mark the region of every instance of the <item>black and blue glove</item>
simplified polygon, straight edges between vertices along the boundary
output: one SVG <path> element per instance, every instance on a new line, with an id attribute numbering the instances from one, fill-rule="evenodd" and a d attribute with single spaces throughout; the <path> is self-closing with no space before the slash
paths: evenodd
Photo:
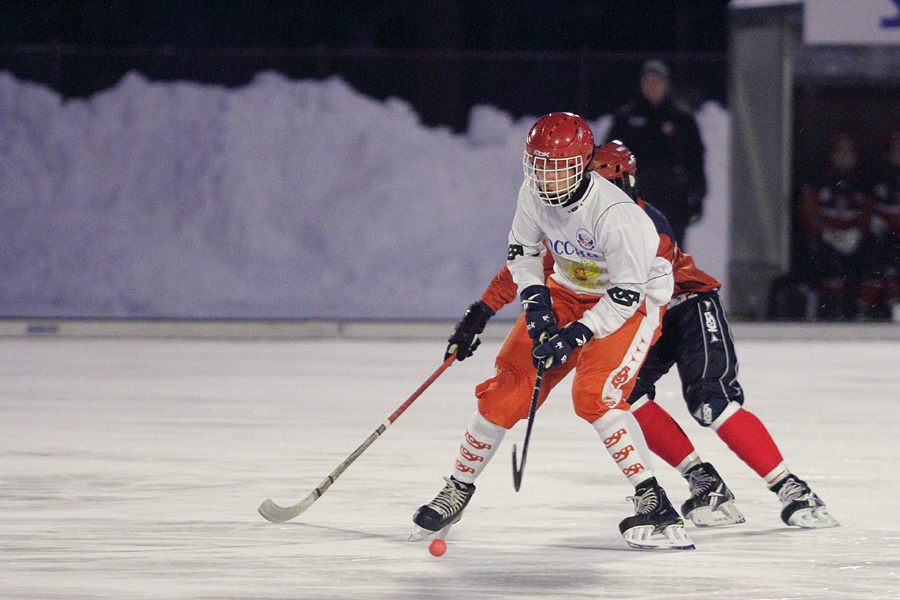
<path id="1" fill-rule="evenodd" d="M 571 356 L 576 349 L 584 345 L 592 338 L 593 334 L 589 328 L 580 322 L 576 321 L 565 326 L 561 330 L 533 348 L 533 361 L 536 366 L 543 363 L 546 370 L 564 364 Z"/>
<path id="2" fill-rule="evenodd" d="M 479 300 L 474 303 L 468 308 L 463 317 L 456 325 L 449 338 L 444 360 L 448 359 L 455 350 L 457 360 L 461 361 L 473 354 L 481 342 L 479 335 L 483 332 L 488 321 L 495 313 L 488 305 Z"/>
<path id="3" fill-rule="evenodd" d="M 551 299 L 549 287 L 542 285 L 533 285 L 526 288 L 521 292 L 520 296 L 525 312 L 526 325 L 527 331 L 532 340 L 537 342 L 546 337 L 550 337 L 560 331 L 551 309 Z"/>

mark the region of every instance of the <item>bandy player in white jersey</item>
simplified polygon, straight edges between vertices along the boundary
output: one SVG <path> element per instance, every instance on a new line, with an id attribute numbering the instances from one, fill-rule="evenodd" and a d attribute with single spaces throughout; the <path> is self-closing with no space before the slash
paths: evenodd
<path id="1" fill-rule="evenodd" d="M 651 218 L 630 197 L 612 183 L 589 171 L 595 143 L 589 125 L 580 117 L 570 113 L 551 113 L 538 120 L 528 135 L 524 160 L 525 175 L 509 237 L 508 265 L 525 310 L 511 330 L 495 360 L 495 375 L 475 388 L 479 406 L 462 439 L 452 475 L 433 501 L 419 508 L 412 519 L 421 532 L 437 532 L 458 520 L 475 491 L 474 482 L 496 451 L 507 430 L 528 416 L 538 364 L 543 364 L 545 371 L 538 401 L 541 405 L 552 388 L 574 370 L 572 398 L 576 414 L 592 424 L 616 464 L 634 488 L 635 514 L 624 519 L 618 527 L 629 545 L 640 548 L 694 548 L 684 531 L 683 522 L 654 476 L 648 449 L 627 402 L 648 349 L 660 333 L 661 310 L 671 297 L 673 286 L 671 263 L 657 256 L 660 240 Z M 549 248 L 554 260 L 553 274 L 545 281 L 543 258 Z"/>

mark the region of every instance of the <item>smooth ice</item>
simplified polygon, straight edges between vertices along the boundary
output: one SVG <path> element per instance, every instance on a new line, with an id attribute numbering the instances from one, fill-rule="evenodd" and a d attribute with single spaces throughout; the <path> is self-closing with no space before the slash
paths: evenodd
<path id="1" fill-rule="evenodd" d="M 792 470 L 809 482 L 843 526 L 835 529 L 799 530 L 781 524 L 777 499 L 715 436 L 688 418 L 674 372 L 663 380 L 658 398 L 691 436 L 702 457 L 713 462 L 737 496 L 746 524 L 720 529 L 686 528 L 698 547 L 692 552 L 629 550 L 616 527 L 631 510 L 629 485 L 605 452 L 594 430 L 572 413 L 567 379 L 553 392 L 535 422 L 521 492 L 513 491 L 510 452 L 524 437 L 524 422 L 512 430 L 481 478 L 465 517 L 450 533 L 446 555 L 430 557 L 425 544 L 406 542 L 414 510 L 441 489 L 474 406 L 473 387 L 491 374 L 498 341 L 486 341 L 472 359 L 453 365 L 359 458 L 309 510 L 285 525 L 265 522 L 255 510 L 266 496 L 286 506 L 304 498 L 440 366 L 444 344 L 438 340 L 389 341 L 345 340 L 251 341 L 152 339 L 0 338 L 0 597 L 20 599 L 461 599 L 584 598 L 871 599 L 900 598 L 900 541 L 897 433 L 900 429 L 900 341 L 737 341 L 747 407 L 765 421 Z M 656 473 L 677 506 L 686 498 L 687 485 L 659 459 Z"/>

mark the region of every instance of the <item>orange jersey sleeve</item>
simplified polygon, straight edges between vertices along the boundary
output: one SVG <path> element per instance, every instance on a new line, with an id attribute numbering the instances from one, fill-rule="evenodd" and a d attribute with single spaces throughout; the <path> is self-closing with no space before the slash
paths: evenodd
<path id="1" fill-rule="evenodd" d="M 711 291 L 721 288 L 721 283 L 711 276 L 697 267 L 692 256 L 682 251 L 671 237 L 671 228 L 663 215 L 655 208 L 649 208 L 643 200 L 639 198 L 636 204 L 647 210 L 656 225 L 660 240 L 657 255 L 667 260 L 672 264 L 674 280 L 673 298 L 685 294 Z"/>
<path id="2" fill-rule="evenodd" d="M 518 291 L 507 266 L 504 266 L 492 280 L 480 298 L 488 307 L 496 313 L 502 308 L 516 299 Z M 553 259 L 549 252 L 544 257 L 544 276 L 545 282 L 553 270 Z"/>
<path id="3" fill-rule="evenodd" d="M 721 288 L 721 283 L 711 276 L 697 267 L 692 256 L 682 251 L 671 239 L 668 235 L 661 233 L 659 250 L 657 254 L 670 262 L 673 268 L 674 284 L 673 298 L 685 294 L 711 291 Z"/>
<path id="4" fill-rule="evenodd" d="M 691 293 L 705 292 L 720 289 L 722 284 L 709 274 L 696 267 L 693 257 L 689 254 L 682 252 L 676 245 L 675 252 L 675 259 L 673 263 L 675 286 L 673 297 L 680 295 Z"/>

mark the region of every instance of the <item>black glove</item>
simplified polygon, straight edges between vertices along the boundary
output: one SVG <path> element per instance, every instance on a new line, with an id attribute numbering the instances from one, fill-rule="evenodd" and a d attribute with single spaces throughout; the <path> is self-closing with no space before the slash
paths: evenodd
<path id="1" fill-rule="evenodd" d="M 577 321 L 567 325 L 560 331 L 542 343 L 533 348 L 533 361 L 536 367 L 542 362 L 547 370 L 563 364 L 570 358 L 575 349 L 584 345 L 594 336 L 589 328 Z"/>
<path id="2" fill-rule="evenodd" d="M 463 317 L 456 325 L 448 340 L 448 345 L 444 357 L 445 362 L 455 350 L 457 359 L 461 361 L 473 354 L 481 342 L 479 334 L 483 332 L 488 321 L 496 313 L 483 302 L 479 300 L 474 303 L 468 308 Z"/>
<path id="3" fill-rule="evenodd" d="M 559 332 L 558 326 L 551 310 L 551 298 L 549 288 L 543 285 L 533 285 L 524 289 L 520 295 L 525 312 L 527 332 L 533 341 L 541 340 L 545 333 L 549 337 Z"/>

